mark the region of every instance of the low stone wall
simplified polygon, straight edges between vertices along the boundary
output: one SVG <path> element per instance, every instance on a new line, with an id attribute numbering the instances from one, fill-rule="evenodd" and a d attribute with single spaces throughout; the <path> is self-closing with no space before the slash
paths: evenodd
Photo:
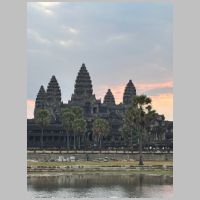
<path id="1" fill-rule="evenodd" d="M 122 152 L 118 152 L 116 153 L 115 151 L 111 152 L 103 152 L 99 153 L 99 151 L 91 152 L 78 152 L 69 151 L 71 152 L 62 151 L 64 152 L 54 151 L 45 152 L 39 151 L 35 152 L 30 150 L 27 154 L 27 158 L 28 160 L 47 161 L 67 161 L 71 159 L 71 158 L 75 158 L 75 160 L 102 160 L 106 159 L 109 160 L 130 160 L 130 159 L 134 160 L 138 160 L 139 158 L 139 153 L 137 152 L 128 152 L 126 153 Z M 154 160 L 154 161 L 158 160 L 163 161 L 172 161 L 173 159 L 173 152 L 167 153 L 169 152 L 144 152 L 143 155 L 144 160 L 149 161 Z"/>

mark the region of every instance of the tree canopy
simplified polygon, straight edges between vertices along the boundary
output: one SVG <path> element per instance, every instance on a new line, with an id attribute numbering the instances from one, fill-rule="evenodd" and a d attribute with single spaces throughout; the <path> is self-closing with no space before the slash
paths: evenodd
<path id="1" fill-rule="evenodd" d="M 139 144 L 140 160 L 139 164 L 142 165 L 143 165 L 142 151 L 142 144 L 144 137 L 146 137 L 148 134 L 150 125 L 155 118 L 155 114 L 156 114 L 155 110 L 152 110 L 151 102 L 152 102 L 151 98 L 150 98 L 145 95 L 142 95 L 138 96 L 134 96 L 132 103 L 127 109 L 125 112 L 124 119 L 123 129 L 122 129 L 124 134 L 128 134 L 130 131 L 131 137 L 133 132 L 135 133 L 139 140 Z"/>
<path id="2" fill-rule="evenodd" d="M 35 117 L 36 123 L 40 124 L 42 127 L 47 126 L 45 125 L 49 124 L 50 120 L 50 115 L 48 111 L 49 110 L 44 109 L 40 109 L 39 111 L 38 109 L 35 115 Z"/>

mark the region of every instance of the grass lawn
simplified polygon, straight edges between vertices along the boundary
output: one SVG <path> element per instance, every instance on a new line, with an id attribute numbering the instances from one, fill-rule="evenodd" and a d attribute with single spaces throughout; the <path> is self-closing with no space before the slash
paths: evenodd
<path id="1" fill-rule="evenodd" d="M 138 161 L 110 161 L 106 162 L 102 161 L 85 161 L 65 162 L 39 162 L 27 161 L 27 166 L 37 167 L 38 166 L 50 167 L 71 166 L 78 166 L 105 167 L 107 166 L 112 167 L 123 166 L 121 167 L 132 166 L 138 166 Z M 61 173 L 66 175 L 73 174 L 95 174 L 99 173 L 108 174 L 125 174 L 129 175 L 134 174 L 145 174 L 166 175 L 170 175 L 174 174 L 172 169 L 167 170 L 161 169 L 128 169 L 130 170 L 122 169 L 112 170 L 112 168 L 110 169 L 103 170 L 99 169 L 93 169 L 95 170 L 88 169 L 84 169 L 84 171 L 81 171 L 77 169 L 63 169 Z M 145 161 L 144 164 L 146 166 L 165 165 L 168 166 L 173 166 L 173 161 Z M 50 171 L 46 172 L 38 171 L 31 171 L 33 172 L 28 172 L 28 174 L 44 174 L 48 173 L 52 174 L 57 172 L 55 171 Z"/>
<path id="2" fill-rule="evenodd" d="M 27 161 L 27 166 L 71 166 L 75 165 L 84 166 L 119 166 L 128 166 L 132 165 L 136 166 L 138 165 L 138 161 L 110 161 L 106 162 L 102 161 L 84 161 L 66 162 L 39 162 Z M 173 165 L 173 161 L 144 161 L 144 165 L 146 166 L 153 165 L 166 165 L 171 166 Z"/>
<path id="3" fill-rule="evenodd" d="M 98 170 L 85 170 L 84 172 L 76 171 L 64 170 L 66 171 L 58 172 L 51 172 L 53 171 L 46 172 L 29 172 L 28 175 L 35 174 L 35 175 L 40 174 L 38 175 L 45 174 L 59 174 L 63 175 L 80 174 L 109 174 L 128 175 L 139 174 L 143 174 L 164 175 L 173 175 L 173 171 L 171 170 L 127 170 L 129 171 L 123 170 L 108 170 L 104 171 Z"/>

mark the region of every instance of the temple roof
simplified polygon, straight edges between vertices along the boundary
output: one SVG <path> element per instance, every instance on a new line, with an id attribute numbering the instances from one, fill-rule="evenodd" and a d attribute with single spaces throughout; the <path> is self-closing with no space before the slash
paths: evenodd
<path id="1" fill-rule="evenodd" d="M 43 84 L 40 88 L 36 98 L 35 105 L 36 110 L 38 108 L 45 108 L 46 104 L 46 92 L 43 86 Z"/>
<path id="2" fill-rule="evenodd" d="M 44 97 L 46 94 L 46 92 L 43 85 L 42 84 L 37 95 L 37 99 L 39 97 Z"/>
<path id="3" fill-rule="evenodd" d="M 133 96 L 137 95 L 136 94 L 136 89 L 132 81 L 133 80 L 129 80 L 129 81 L 126 86 L 124 92 L 123 99 L 123 103 L 126 104 L 130 104 L 132 101 Z"/>
<path id="4" fill-rule="evenodd" d="M 52 97 L 56 97 L 57 100 L 61 101 L 61 93 L 60 88 L 55 76 L 53 75 L 48 85 L 47 90 L 47 98 Z"/>
<path id="5" fill-rule="evenodd" d="M 109 88 L 104 98 L 104 103 L 110 105 L 115 105 L 115 99 L 110 89 Z"/>
<path id="6" fill-rule="evenodd" d="M 83 63 L 78 73 L 75 84 L 74 94 L 80 96 L 84 95 L 88 96 L 92 95 L 93 91 L 92 86 L 92 84 L 89 73 L 88 72 L 84 63 Z"/>
<path id="7" fill-rule="evenodd" d="M 36 98 L 36 103 L 38 101 L 45 100 L 46 96 L 46 93 L 44 87 L 43 88 L 43 84 L 40 88 Z"/>

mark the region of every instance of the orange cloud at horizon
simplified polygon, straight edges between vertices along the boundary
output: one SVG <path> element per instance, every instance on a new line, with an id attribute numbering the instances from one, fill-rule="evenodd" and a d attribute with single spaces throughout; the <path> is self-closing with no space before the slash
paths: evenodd
<path id="1" fill-rule="evenodd" d="M 135 85 L 138 91 L 139 90 L 140 92 L 144 92 L 155 89 L 169 88 L 173 88 L 173 81 L 166 81 L 168 82 L 153 83 L 141 83 L 135 84 Z"/>
<path id="2" fill-rule="evenodd" d="M 166 119 L 171 120 L 173 120 L 173 94 L 171 93 L 161 93 L 158 95 L 150 96 L 152 99 L 152 104 L 154 109 L 160 114 L 164 114 Z M 122 83 L 118 85 L 104 85 L 96 88 L 96 98 L 101 99 L 103 102 L 103 99 L 108 89 L 112 89 L 111 90 L 115 98 L 115 102 L 118 104 L 122 102 L 123 100 L 123 95 L 126 84 Z M 140 94 L 151 90 L 156 89 L 173 88 L 173 81 L 165 81 L 167 82 L 149 83 L 138 83 L 134 84 L 136 88 L 137 92 L 137 94 L 140 93 Z"/>
<path id="3" fill-rule="evenodd" d="M 164 114 L 166 120 L 173 120 L 173 94 L 171 93 L 163 93 L 158 95 L 152 96 L 150 96 L 152 100 L 152 105 L 153 109 L 154 109 L 160 114 Z"/>
<path id="4" fill-rule="evenodd" d="M 105 95 L 108 89 L 112 89 L 111 90 L 114 96 L 115 100 L 115 101 L 118 105 L 121 101 L 122 102 L 124 90 L 125 87 L 124 84 L 119 84 L 121 85 L 104 85 L 97 88 L 96 88 L 95 92 L 96 91 L 95 95 L 97 99 L 101 99 L 103 101 Z"/>
<path id="5" fill-rule="evenodd" d="M 99 100 L 101 97 L 102 101 L 108 89 L 112 89 L 111 90 L 115 98 L 116 103 L 118 104 L 123 101 L 123 94 L 127 83 L 122 83 L 118 85 L 103 85 L 99 87 L 96 88 L 96 96 Z M 154 89 L 171 88 L 173 88 L 173 81 L 167 81 L 167 82 L 149 83 L 138 83 L 134 84 L 136 88 L 137 94 L 138 92 L 141 93 L 146 92 Z"/>
<path id="6" fill-rule="evenodd" d="M 152 104 L 154 109 L 160 114 L 164 114 L 166 119 L 169 120 L 173 120 L 173 94 L 171 93 L 159 93 L 161 94 L 149 96 L 152 98 Z M 123 95 L 126 84 L 121 84 L 119 85 L 105 85 L 95 88 L 95 94 L 97 99 L 101 99 L 102 102 L 104 100 L 103 99 L 108 89 L 110 88 L 115 98 L 116 103 L 119 104 L 123 99 Z M 154 83 L 149 83 L 151 84 L 145 83 L 141 83 L 135 84 L 137 91 L 137 93 L 142 93 L 150 90 L 162 88 L 173 88 L 173 82 L 171 81 L 166 81 L 168 82 Z M 35 104 L 35 101 L 31 99 L 27 99 L 27 116 L 29 119 L 34 117 L 33 116 Z"/>
<path id="7" fill-rule="evenodd" d="M 28 99 L 27 102 L 27 118 L 30 119 L 34 117 L 33 112 L 34 114 L 35 101 L 31 99 Z"/>

